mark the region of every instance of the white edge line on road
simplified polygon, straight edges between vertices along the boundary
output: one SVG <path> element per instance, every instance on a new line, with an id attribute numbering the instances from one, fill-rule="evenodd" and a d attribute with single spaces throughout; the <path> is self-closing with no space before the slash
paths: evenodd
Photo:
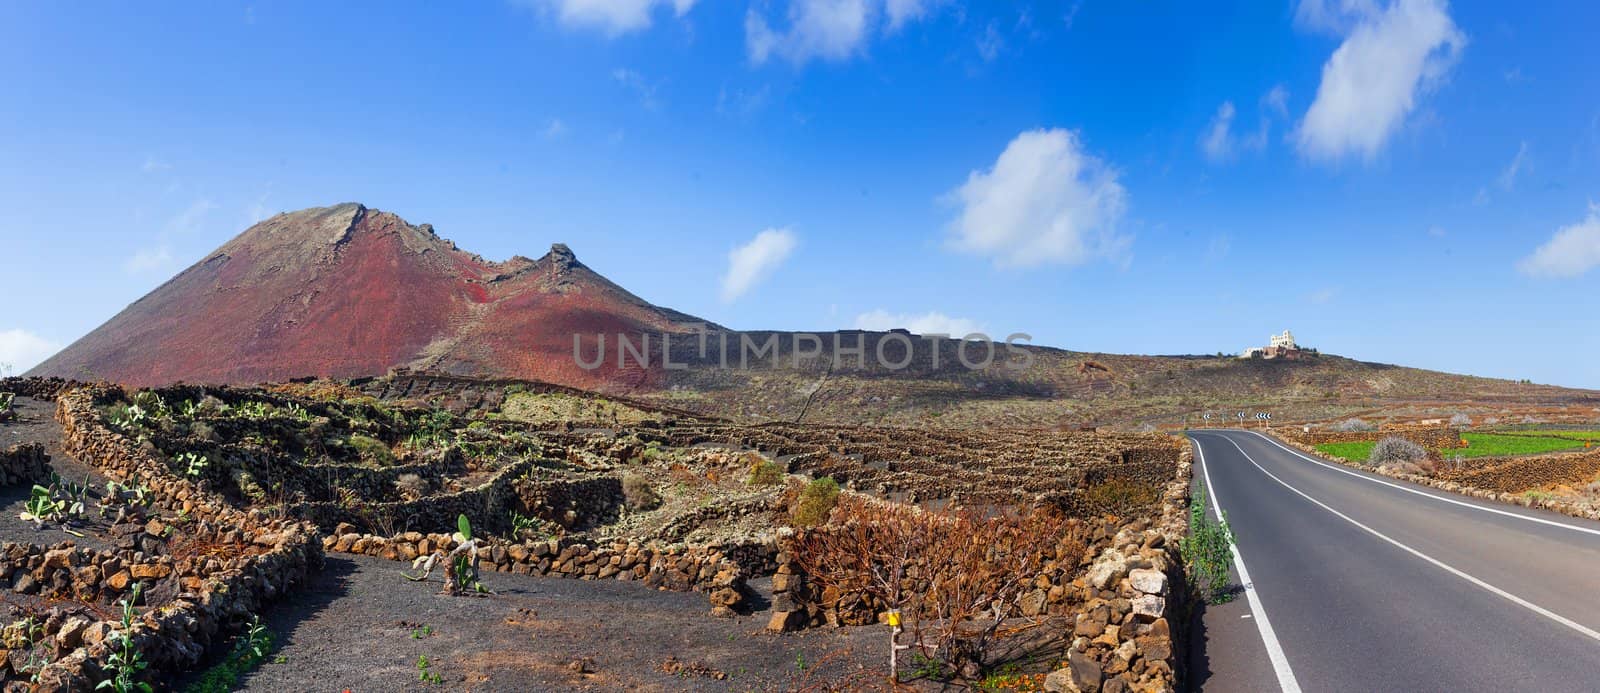
<path id="1" fill-rule="evenodd" d="M 1251 464 L 1278 483 L 1316 505 L 1382 540 L 1481 588 L 1571 629 L 1593 640 L 1600 641 L 1600 633 L 1587 627 L 1499 588 L 1383 534 L 1372 528 L 1327 505 L 1283 481 L 1253 459 L 1238 443 L 1223 434 L 1222 438 L 1235 446 Z"/>
<path id="2" fill-rule="evenodd" d="M 1237 546 L 1230 542 L 1230 551 L 1257 626 L 1281 689 L 1285 693 L 1300 693 L 1301 689 L 1284 651 L 1276 635 L 1250 577 L 1243 558 Z M 1212 507 L 1221 518 L 1223 510 L 1218 501 L 1214 485 L 1211 481 L 1200 441 L 1192 438 Z"/>
<path id="3" fill-rule="evenodd" d="M 1481 511 L 1600 536 L 1600 530 L 1517 513 L 1441 496 L 1362 474 L 1312 457 L 1284 445 L 1280 442 L 1259 432 L 1246 429 L 1239 429 L 1245 432 L 1254 434 L 1284 450 L 1313 463 L 1354 477 L 1439 501 Z"/>

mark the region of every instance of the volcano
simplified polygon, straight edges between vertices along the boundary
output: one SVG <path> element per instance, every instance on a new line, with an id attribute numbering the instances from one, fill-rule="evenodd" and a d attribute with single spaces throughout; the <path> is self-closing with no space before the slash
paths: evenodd
<path id="1" fill-rule="evenodd" d="M 281 214 L 255 225 L 137 301 L 98 328 L 35 368 L 30 375 L 109 380 L 138 387 L 180 382 L 247 384 L 314 376 L 340 378 L 380 375 L 398 367 L 462 375 L 513 377 L 583 387 L 647 387 L 660 374 L 647 369 L 622 370 L 614 362 L 586 371 L 573 359 L 573 335 L 684 332 L 708 321 L 650 304 L 588 268 L 562 243 L 537 261 L 518 256 L 504 262 L 487 261 L 438 236 L 429 224 L 413 226 L 394 214 L 348 203 Z"/>

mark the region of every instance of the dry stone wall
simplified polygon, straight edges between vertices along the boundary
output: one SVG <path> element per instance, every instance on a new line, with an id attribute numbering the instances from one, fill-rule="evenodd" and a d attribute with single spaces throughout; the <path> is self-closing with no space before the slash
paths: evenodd
<path id="1" fill-rule="evenodd" d="M 47 479 L 50 473 L 49 456 L 42 445 L 37 443 L 25 443 L 12 446 L 0 452 L 0 486 L 36 483 Z"/>
<path id="2" fill-rule="evenodd" d="M 63 449 L 121 483 L 144 486 L 152 491 L 153 505 L 188 519 L 169 527 L 159 519 L 117 526 L 115 549 L 95 552 L 66 543 L 46 547 L 18 544 L 0 546 L 5 561 L 0 566 L 14 593 L 54 598 L 67 597 L 102 604 L 128 596 L 135 583 L 144 583 L 143 600 L 148 605 L 127 634 L 156 671 L 187 669 L 200 661 L 207 648 L 220 642 L 250 615 L 304 581 L 323 564 L 322 544 L 314 526 L 302 522 L 272 518 L 259 511 L 241 511 L 187 480 L 175 476 L 137 444 L 103 426 L 95 410 L 97 399 L 121 396 L 117 388 L 94 386 L 61 392 L 56 414 L 63 427 Z M 92 612 L 70 617 L 59 610 L 50 636 L 56 650 L 39 672 L 38 691 L 89 691 L 109 675 L 105 667 L 114 644 L 109 636 L 121 623 Z M 13 665 L 5 671 L 9 677 L 19 675 Z"/>
<path id="3" fill-rule="evenodd" d="M 679 592 L 697 591 L 709 594 L 713 615 L 730 616 L 745 603 L 746 576 L 739 564 L 729 559 L 718 547 L 662 547 L 633 542 L 598 543 L 566 539 L 511 542 L 492 537 L 481 541 L 476 553 L 482 567 L 493 571 L 588 580 L 639 581 L 652 588 Z M 458 546 L 451 535 L 410 532 L 392 537 L 358 533 L 352 525 L 344 525 L 323 540 L 324 550 L 373 556 L 404 562 L 440 551 L 447 553 Z"/>
<path id="4" fill-rule="evenodd" d="M 1020 601 L 1015 617 L 1067 616 L 1072 618 L 1067 666 L 1046 678 L 1047 691 L 1173 691 L 1181 682 L 1185 634 L 1178 628 L 1187 607 L 1187 582 L 1177 548 L 1186 531 L 1191 452 L 1184 450 L 1175 463 L 1168 459 L 1159 498 L 1160 511 L 1152 517 L 1122 520 L 1110 515 L 1092 520 L 1089 549 L 1084 555 L 1055 555 L 1054 564 L 1031 579 L 1032 590 Z M 773 576 L 774 613 L 767 628 L 778 631 L 825 625 L 852 625 L 882 622 L 884 607 L 863 593 L 847 594 L 823 590 L 810 582 L 799 562 L 784 551 L 779 554 L 777 573 Z M 1158 448 L 1160 454 L 1172 455 L 1170 449 Z"/>
<path id="5" fill-rule="evenodd" d="M 1333 443 L 1358 442 L 1375 442 L 1387 437 L 1400 437 L 1414 442 L 1431 451 L 1463 447 L 1460 430 L 1452 427 L 1398 427 L 1384 427 L 1377 431 L 1306 431 L 1290 428 L 1278 430 L 1278 435 L 1311 446 Z"/>

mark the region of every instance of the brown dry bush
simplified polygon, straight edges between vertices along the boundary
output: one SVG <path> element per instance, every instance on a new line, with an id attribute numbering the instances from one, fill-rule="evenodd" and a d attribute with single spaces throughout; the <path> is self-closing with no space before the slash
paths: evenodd
<path id="1" fill-rule="evenodd" d="M 1022 515 L 1003 514 L 985 517 L 973 511 L 925 511 L 906 506 L 869 503 L 856 497 L 841 498 L 828 526 L 798 535 L 789 550 L 806 575 L 823 593 L 839 595 L 826 609 L 863 610 L 869 613 L 900 609 L 924 655 L 951 665 L 952 669 L 971 676 L 981 669 L 1005 619 L 1018 615 L 1020 603 L 1038 575 L 1056 567 L 1064 571 L 1059 580 L 1076 571 L 1088 544 L 1082 525 L 1050 509 L 1038 509 Z"/>
<path id="2" fill-rule="evenodd" d="M 621 484 L 626 506 L 632 511 L 650 511 L 662 505 L 662 499 L 645 478 L 638 475 L 629 474 L 622 477 Z"/>

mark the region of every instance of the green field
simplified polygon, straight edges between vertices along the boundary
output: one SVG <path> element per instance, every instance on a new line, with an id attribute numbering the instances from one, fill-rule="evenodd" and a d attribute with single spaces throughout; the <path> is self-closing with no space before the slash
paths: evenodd
<path id="1" fill-rule="evenodd" d="M 1466 432 L 1462 437 L 1469 442 L 1469 447 L 1444 450 L 1440 453 L 1446 457 L 1479 457 L 1532 454 L 1565 450 L 1582 449 L 1582 439 L 1600 440 L 1600 432 L 1583 432 L 1554 431 L 1550 432 L 1527 432 L 1522 435 Z M 1326 443 L 1315 447 L 1320 451 L 1334 457 L 1360 462 L 1369 459 L 1374 442 Z M 1565 437 L 1552 437 L 1550 433 L 1557 433 Z"/>

